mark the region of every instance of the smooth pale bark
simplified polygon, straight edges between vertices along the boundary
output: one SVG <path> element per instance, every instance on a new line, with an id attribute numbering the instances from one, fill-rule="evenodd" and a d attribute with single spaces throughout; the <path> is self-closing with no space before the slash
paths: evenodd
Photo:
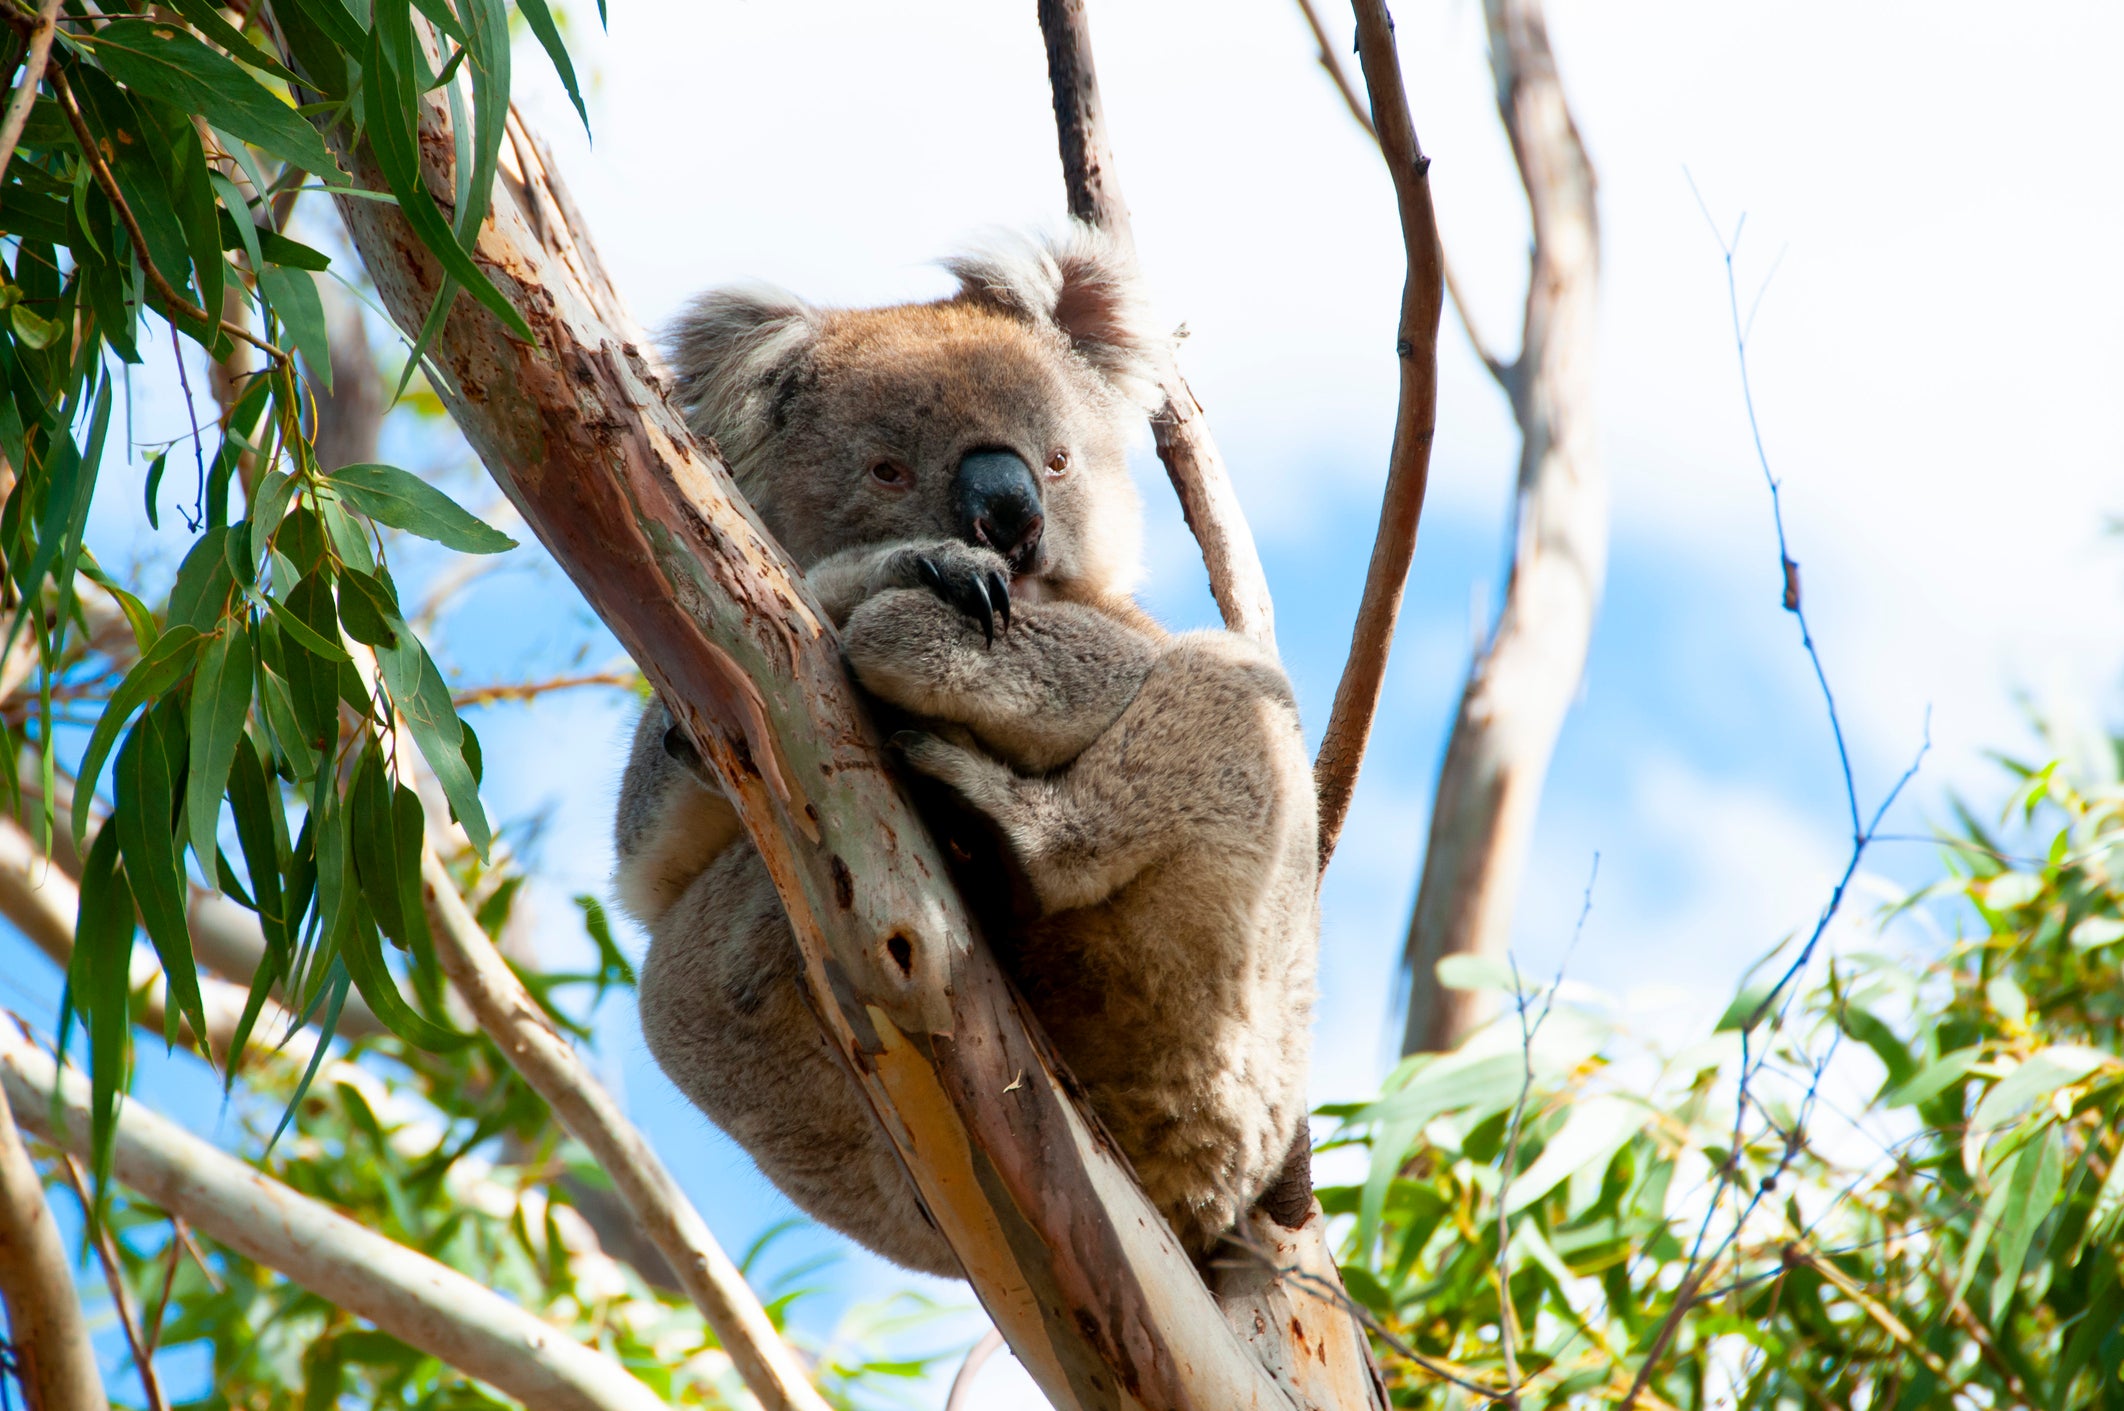
<path id="1" fill-rule="evenodd" d="M 242 1255 L 270 1267 L 330 1302 L 539 1411 L 662 1411 L 656 1397 L 612 1360 L 584 1346 L 473 1280 L 374 1233 L 158 1117 L 137 1101 L 122 1104 L 114 1140 L 113 1169 L 118 1181 Z M 76 1071 L 61 1072 L 11 1024 L 0 1024 L 0 1088 L 25 1127 L 83 1160 L 90 1154 L 89 1084 Z"/>
<path id="2" fill-rule="evenodd" d="M 0 1305 L 7 1314 L 7 1332 L 14 1358 L 14 1375 L 26 1395 L 29 1411 L 105 1411 L 108 1405 L 71 1273 L 71 1264 L 37 1173 L 20 1138 L 7 1096 L 0 1092 Z"/>
<path id="3" fill-rule="evenodd" d="M 1599 246 L 1595 177 L 1567 105 L 1547 36 L 1540 0 L 1485 0 L 1498 105 L 1529 200 L 1534 239 L 1520 356 L 1501 376 L 1523 437 L 1515 503 L 1512 569 L 1494 635 L 1472 665 L 1437 787 L 1421 882 L 1404 953 L 1413 981 L 1403 1052 L 1448 1050 L 1488 1016 L 1487 1000 L 1476 992 L 1446 989 L 1437 982 L 1436 966 L 1445 956 L 1504 954 L 1547 766 L 1582 676 L 1606 567 L 1609 487 L 1594 444 L 1593 398 Z"/>
<path id="4" fill-rule="evenodd" d="M 431 848 L 423 848 L 422 879 L 439 963 L 484 1030 L 565 1127 L 591 1153 L 704 1317 L 746 1382 L 770 1411 L 827 1411 L 827 1405 L 766 1316 L 766 1312 L 640 1132 L 625 1117 L 508 966 L 466 906 L 446 868 Z"/>
<path id="5" fill-rule="evenodd" d="M 534 142 L 518 125 L 474 255 L 534 330 L 528 343 L 462 297 L 429 350 L 445 404 L 503 490 L 645 671 L 723 782 L 779 891 L 801 950 L 806 988 L 829 1040 L 871 1103 L 994 1320 L 1048 1396 L 1063 1407 L 1285 1407 L 1291 1403 L 1233 1336 L 1164 1224 L 1068 1096 L 947 879 L 942 857 L 885 768 L 828 626 L 793 567 L 740 499 L 721 460 L 695 440 L 666 398 L 641 336 L 589 245 L 585 225 Z M 422 323 L 439 284 L 438 269 L 391 205 L 348 200 L 340 212 L 388 310 L 408 330 Z M 423 115 L 424 179 L 440 202 L 451 200 L 453 143 L 442 98 L 429 94 Z M 361 186 L 385 187 L 369 152 L 355 147 L 340 156 Z"/>
<path id="6" fill-rule="evenodd" d="M 1273 604 L 1253 537 L 1200 404 L 1171 356 L 1158 374 L 1166 405 L 1152 420 L 1155 444 L 1203 557 L 1213 596 L 1228 629 L 1275 648 Z M 1133 246 L 1131 224 L 1115 178 L 1089 39 L 1085 0 L 1038 0 L 1038 18 L 1046 40 L 1050 81 L 1070 213 Z"/>

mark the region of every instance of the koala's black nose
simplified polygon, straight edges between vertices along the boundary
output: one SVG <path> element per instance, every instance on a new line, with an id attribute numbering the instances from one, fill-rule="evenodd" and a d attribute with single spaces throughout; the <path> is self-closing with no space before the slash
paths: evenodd
<path id="1" fill-rule="evenodd" d="M 970 542 L 991 547 L 1010 561 L 1014 569 L 1025 570 L 1037 552 L 1044 524 L 1037 482 L 1025 461 L 1010 451 L 987 449 L 967 453 L 961 460 L 953 482 L 953 500 L 962 536 Z"/>

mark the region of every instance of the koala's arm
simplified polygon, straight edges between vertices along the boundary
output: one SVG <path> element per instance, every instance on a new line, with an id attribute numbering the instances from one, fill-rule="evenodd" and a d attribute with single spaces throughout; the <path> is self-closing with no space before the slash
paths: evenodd
<path id="1" fill-rule="evenodd" d="M 910 765 L 945 782 L 1000 828 L 1033 888 L 1043 915 L 1098 905 L 1159 864 L 1187 853 L 1221 867 L 1248 868 L 1248 858 L 1285 853 L 1309 838 L 1316 807 L 1294 701 L 1281 668 L 1250 645 L 1220 632 L 1178 639 L 1160 654 L 1118 717 L 1063 770 L 1029 777 L 989 754 L 932 734 L 907 732 L 897 742 Z"/>
<path id="2" fill-rule="evenodd" d="M 652 700 L 639 719 L 622 782 L 615 823 L 618 862 L 617 889 L 627 911 L 646 925 L 654 926 L 709 864 L 742 835 L 737 812 L 709 780 L 700 760 L 683 737 L 672 738 L 673 720 L 660 701 Z"/>
<path id="3" fill-rule="evenodd" d="M 1161 642 L 1106 613 L 1071 602 L 1028 603 L 1013 609 L 1009 625 L 989 634 L 962 610 L 927 589 L 885 591 L 867 599 L 851 613 L 843 629 L 844 649 L 859 680 L 873 695 L 916 716 L 964 726 L 995 756 L 1021 771 L 1043 774 L 1070 763 L 1113 727 L 1136 697 L 1159 657 Z"/>

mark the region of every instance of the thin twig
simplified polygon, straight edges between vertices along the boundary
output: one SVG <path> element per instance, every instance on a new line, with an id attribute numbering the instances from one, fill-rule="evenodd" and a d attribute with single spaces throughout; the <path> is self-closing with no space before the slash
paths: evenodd
<path id="1" fill-rule="evenodd" d="M 44 0 L 30 33 L 28 48 L 18 85 L 9 100 L 4 118 L 0 118 L 0 180 L 4 178 L 35 100 L 37 90 L 44 77 L 49 54 L 56 34 L 56 18 L 62 0 Z"/>
<path id="2" fill-rule="evenodd" d="M 1516 1312 L 1511 1304 L 1509 1252 L 1510 1238 L 1509 1193 L 1516 1171 L 1524 1118 L 1534 1081 L 1534 1043 L 1551 1012 L 1589 915 L 1599 864 L 1599 853 L 1595 853 L 1576 923 L 1553 980 L 1544 997 L 1540 1013 L 1529 1022 L 1527 993 L 1521 981 L 1516 958 L 1508 956 L 1512 967 L 1515 1001 L 1522 1032 L 1523 1081 L 1510 1118 L 1497 1195 L 1498 1248 L 1496 1264 L 1500 1299 L 1499 1331 L 1510 1405 L 1517 1409 L 1521 1387 L 1514 1346 Z"/>
<path id="3" fill-rule="evenodd" d="M 954 1378 L 948 1393 L 944 1411 L 970 1411 L 972 1390 L 976 1378 L 983 1367 L 1005 1344 L 1000 1332 L 991 1327 L 971 1349 Z"/>
<path id="4" fill-rule="evenodd" d="M 98 1216 L 81 1169 L 73 1157 L 62 1152 L 57 1164 L 82 1205 L 83 1215 L 135 1367 L 151 1411 L 170 1411 L 153 1367 L 152 1352 L 144 1342 L 124 1278 L 122 1263 L 107 1221 Z"/>
<path id="5" fill-rule="evenodd" d="M 249 344 L 278 361 L 287 362 L 289 354 L 238 325 L 215 316 L 181 296 L 152 261 L 143 231 L 121 192 L 61 72 L 54 68 L 49 75 L 60 107 L 73 130 L 84 157 L 98 183 L 119 214 L 146 277 L 164 303 L 166 316 L 178 317 L 203 326 L 214 327 Z"/>
<path id="6" fill-rule="evenodd" d="M 1312 0 L 1296 0 L 1317 44 L 1317 60 L 1330 79 L 1354 121 L 1376 146 L 1379 140 L 1377 128 L 1342 64 Z M 1441 248 L 1440 261 L 1446 292 L 1471 348 L 1500 387 L 1510 394 L 1516 366 L 1496 356 L 1478 330 L 1468 303 L 1456 277 L 1454 265 Z"/>
<path id="7" fill-rule="evenodd" d="M 630 670 L 557 677 L 539 681 L 500 683 L 465 689 L 452 694 L 453 704 L 460 709 L 490 705 L 502 702 L 528 702 L 554 692 L 589 687 L 631 688 L 641 681 L 640 673 Z"/>
<path id="8" fill-rule="evenodd" d="M 1701 1263 L 1704 1244 L 1726 1191 L 1737 1184 L 1751 1085 L 1767 1063 L 1775 1047 L 1766 1040 L 1761 1054 L 1754 1052 L 1754 1031 L 1768 1019 L 1766 1034 L 1781 1032 L 1797 989 L 1795 982 L 1812 961 L 1887 813 L 1914 778 L 1930 748 L 1928 708 L 1919 749 L 1868 819 L 1862 814 L 1848 747 L 1836 699 L 1810 628 L 1782 515 L 1781 484 L 1770 466 L 1753 397 L 1747 347 L 1754 314 L 1742 318 L 1734 260 L 1746 216 L 1741 217 L 1730 238 L 1720 230 L 1690 177 L 1689 185 L 1721 251 L 1742 394 L 1757 463 L 1770 496 L 1780 567 L 1782 606 L 1793 614 L 1832 729 L 1851 831 L 1851 848 L 1845 865 L 1804 944 L 1741 1025 L 1742 1053 L 1729 1151 L 1694 1241 L 1678 1294 L 1618 1411 L 1630 1411 L 1678 1324 L 1693 1303 L 1704 1277 L 1737 1243 L 1748 1218 L 1789 1167 L 1804 1145 L 1804 1121 L 1787 1138 L 1779 1160 L 1736 1215 L 1733 1228 Z M 1809 1111 L 1828 1059 L 1817 1065 L 1801 1111 Z"/>
<path id="9" fill-rule="evenodd" d="M 1200 546 L 1211 589 L 1227 628 L 1274 650 L 1273 603 L 1252 535 L 1199 402 L 1168 352 L 1159 373 L 1166 406 L 1152 419 L 1156 449 L 1180 501 L 1186 523 Z M 1129 218 L 1118 188 L 1111 148 L 1107 140 L 1083 0 L 1038 0 L 1038 16 L 1045 43 L 1068 206 L 1074 216 L 1095 225 L 1124 247 L 1134 248 Z"/>
<path id="10" fill-rule="evenodd" d="M 1390 21 L 1383 0 L 1353 0 L 1358 19 L 1360 57 L 1381 148 L 1395 190 L 1408 267 L 1395 348 L 1400 368 L 1400 391 L 1394 437 L 1376 537 L 1348 654 L 1314 769 L 1320 814 L 1319 863 L 1324 872 L 1344 824 L 1384 682 L 1385 670 L 1419 526 L 1437 420 L 1437 337 L 1443 298 L 1442 257 L 1428 177 L 1429 160 L 1421 150 L 1411 116 Z"/>

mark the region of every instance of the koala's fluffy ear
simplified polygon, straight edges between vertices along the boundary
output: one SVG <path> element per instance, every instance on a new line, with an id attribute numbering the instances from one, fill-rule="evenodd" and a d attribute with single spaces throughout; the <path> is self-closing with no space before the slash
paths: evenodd
<path id="1" fill-rule="evenodd" d="M 1163 403 L 1157 375 L 1167 340 L 1156 332 L 1131 252 L 1092 226 L 1073 220 L 1064 234 L 1042 241 L 1021 237 L 1000 239 L 945 263 L 962 285 L 961 297 L 1061 331 L 1073 348 L 1127 399 L 1151 411 Z"/>
<path id="2" fill-rule="evenodd" d="M 759 284 L 714 290 L 697 297 L 672 324 L 665 339 L 669 366 L 676 380 L 676 399 L 695 431 L 714 438 L 733 467 L 740 465 L 776 428 L 778 404 L 800 375 L 817 335 L 818 312 L 795 296 L 774 286 Z"/>

